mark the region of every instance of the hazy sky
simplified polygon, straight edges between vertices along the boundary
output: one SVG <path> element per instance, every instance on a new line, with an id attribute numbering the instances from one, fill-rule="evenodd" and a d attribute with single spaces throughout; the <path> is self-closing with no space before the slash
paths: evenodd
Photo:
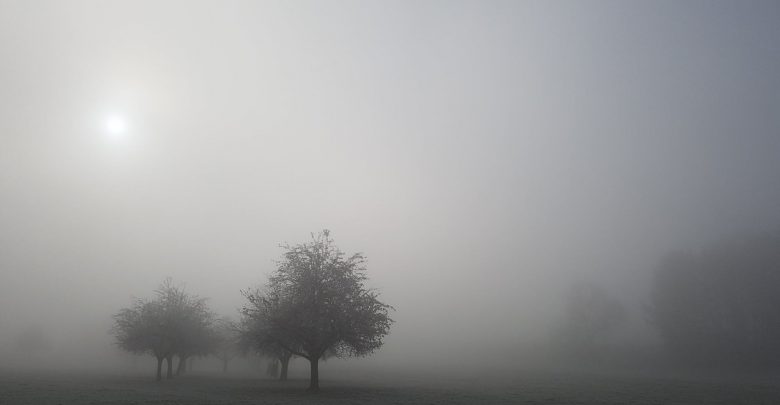
<path id="1" fill-rule="evenodd" d="M 310 233 L 328 227 L 341 249 L 366 253 L 371 282 L 397 310 L 384 357 L 417 356 L 452 348 L 472 347 L 480 336 L 508 340 L 539 334 L 539 309 L 560 301 L 557 292 L 573 279 L 597 277 L 618 291 L 633 291 L 668 249 L 693 247 L 731 233 L 778 228 L 780 221 L 780 7 L 777 2 L 654 1 L 424 2 L 193 2 L 49 2 L 0 0 L 0 340 L 10 338 L 27 324 L 43 324 L 72 339 L 89 332 L 106 341 L 109 316 L 135 296 L 147 296 L 167 275 L 187 285 L 189 291 L 211 297 L 215 310 L 232 315 L 243 302 L 238 290 L 262 283 L 280 255 L 279 243 L 304 241 Z M 106 127 L 111 116 L 123 120 L 127 130 L 114 135 Z"/>

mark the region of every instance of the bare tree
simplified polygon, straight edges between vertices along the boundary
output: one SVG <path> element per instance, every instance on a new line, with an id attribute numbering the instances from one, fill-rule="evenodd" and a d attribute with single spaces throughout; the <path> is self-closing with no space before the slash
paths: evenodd
<path id="1" fill-rule="evenodd" d="M 251 310 L 244 308 L 242 312 L 240 339 L 240 345 L 244 351 L 251 351 L 270 360 L 267 370 L 268 376 L 278 377 L 280 381 L 287 381 L 289 362 L 293 356 L 292 352 L 279 343 L 281 335 L 280 331 L 273 335 L 269 334 L 270 326 L 266 321 L 275 317 L 282 316 L 278 301 L 267 301 Z M 258 289 L 252 292 L 243 292 L 250 300 L 261 299 L 265 295 Z M 287 345 L 294 345 L 293 341 L 289 339 Z"/>
<path id="2" fill-rule="evenodd" d="M 285 252 L 275 272 L 270 278 L 265 290 L 244 293 L 250 303 L 242 309 L 245 317 L 255 320 L 260 327 L 256 332 L 260 337 L 274 342 L 291 353 L 310 361 L 310 390 L 319 390 L 319 360 L 329 353 L 339 357 L 368 355 L 381 346 L 392 322 L 388 314 L 391 307 L 379 301 L 377 291 L 365 287 L 365 257 L 360 253 L 348 257 L 336 247 L 329 235 L 329 231 L 325 231 L 313 236 L 310 242 L 293 246 L 283 245 Z"/>
<path id="3" fill-rule="evenodd" d="M 112 332 L 115 336 L 117 345 L 124 350 L 137 354 L 151 353 L 157 360 L 156 380 L 161 380 L 163 360 L 172 354 L 173 344 L 165 328 L 163 310 L 159 302 L 154 301 L 146 302 L 137 298 L 130 307 L 121 309 L 114 317 L 115 323 Z"/>
<path id="4" fill-rule="evenodd" d="M 214 348 L 214 354 L 223 364 L 223 372 L 227 372 L 229 363 L 232 359 L 241 354 L 240 339 L 240 330 L 238 325 L 229 317 L 221 317 L 215 324 L 215 328 L 216 344 Z"/>
<path id="5" fill-rule="evenodd" d="M 173 357 L 178 354 L 181 368 L 189 355 L 207 353 L 211 350 L 210 328 L 214 318 L 206 305 L 205 299 L 189 295 L 180 287 L 176 287 L 170 279 L 166 279 L 155 292 L 155 299 L 151 301 L 136 299 L 130 307 L 121 309 L 114 317 L 115 322 L 112 330 L 118 346 L 124 350 L 138 354 L 150 353 L 158 360 L 156 377 L 158 381 L 162 379 L 162 365 L 164 359 L 167 363 L 167 378 L 173 378 Z"/>
<path id="6" fill-rule="evenodd" d="M 219 337 L 214 328 L 215 316 L 208 307 L 204 298 L 193 297 L 189 297 L 185 306 L 183 307 L 179 325 L 180 331 L 179 339 L 176 345 L 176 354 L 179 359 L 176 375 L 185 374 L 187 361 L 191 356 L 204 356 L 210 354 L 216 350 L 219 343 Z"/>

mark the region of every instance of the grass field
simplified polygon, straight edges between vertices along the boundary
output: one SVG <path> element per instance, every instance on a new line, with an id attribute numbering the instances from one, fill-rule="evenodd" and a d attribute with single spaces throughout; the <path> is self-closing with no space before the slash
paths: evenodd
<path id="1" fill-rule="evenodd" d="M 364 403 L 395 404 L 497 404 L 505 403 L 544 404 L 780 404 L 780 384 L 774 383 L 772 378 L 709 379 L 629 377 L 556 373 L 525 373 L 514 375 L 504 374 L 495 378 L 452 379 L 438 378 L 404 379 L 400 382 L 357 380 L 323 380 L 321 392 L 314 394 L 306 392 L 306 380 L 294 380 L 284 383 L 253 378 L 228 378 L 216 375 L 193 375 L 158 383 L 146 376 L 110 376 L 94 374 L 47 373 L 43 374 L 3 372 L 0 376 L 0 404 L 288 404 L 292 403 L 315 404 L 360 404 Z"/>

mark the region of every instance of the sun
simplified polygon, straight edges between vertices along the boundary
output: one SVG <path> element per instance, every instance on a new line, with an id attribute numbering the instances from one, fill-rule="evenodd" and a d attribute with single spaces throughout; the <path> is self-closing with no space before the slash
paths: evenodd
<path id="1" fill-rule="evenodd" d="M 108 135 L 114 138 L 119 138 L 123 137 L 126 133 L 128 128 L 126 120 L 122 116 L 117 114 L 113 114 L 108 116 L 105 121 L 105 129 Z"/>

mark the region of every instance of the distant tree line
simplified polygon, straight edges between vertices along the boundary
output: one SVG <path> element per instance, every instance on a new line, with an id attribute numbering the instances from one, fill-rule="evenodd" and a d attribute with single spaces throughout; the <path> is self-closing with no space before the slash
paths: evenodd
<path id="1" fill-rule="evenodd" d="M 236 356 L 253 352 L 272 360 L 268 371 L 283 380 L 287 379 L 289 363 L 294 355 L 310 362 L 310 390 L 319 390 L 319 360 L 331 357 L 364 356 L 381 347 L 393 321 L 389 316 L 390 306 L 379 301 L 379 292 L 366 287 L 365 259 L 362 254 L 346 255 L 336 247 L 326 230 L 311 237 L 308 243 L 282 246 L 284 252 L 276 270 L 264 285 L 244 291 L 247 302 L 241 312 L 241 321 L 235 322 L 228 317 L 219 318 L 208 307 L 206 299 L 188 293 L 168 279 L 156 290 L 151 300 L 137 299 L 128 307 L 115 314 L 112 332 L 119 347 L 131 353 L 152 355 L 157 359 L 156 379 L 161 381 L 163 362 L 167 364 L 167 379 L 185 372 L 187 359 L 193 356 L 213 355 L 221 360 L 226 372 L 230 360 Z M 178 358 L 177 373 L 173 371 L 173 361 Z"/>
<path id="2" fill-rule="evenodd" d="M 679 252 L 669 255 L 657 269 L 653 287 L 651 313 L 653 322 L 657 327 L 669 352 L 678 359 L 692 365 L 738 368 L 764 368 L 780 366 L 780 232 L 742 238 L 716 244 L 696 252 Z"/>
<path id="3" fill-rule="evenodd" d="M 675 252 L 664 257 L 654 271 L 649 302 L 646 308 L 649 322 L 658 332 L 668 359 L 676 363 L 696 367 L 710 367 L 720 369 L 777 369 L 780 365 L 780 231 L 731 239 L 709 245 L 697 251 Z M 643 355 L 642 348 L 622 348 L 610 339 L 626 322 L 626 312 L 623 306 L 607 289 L 592 281 L 574 283 L 565 295 L 563 317 L 553 330 L 551 341 L 555 349 L 569 360 L 592 363 L 610 359 L 615 360 L 623 354 L 634 356 Z"/>
<path id="4" fill-rule="evenodd" d="M 319 389 L 319 361 L 331 357 L 364 356 L 381 347 L 393 321 L 389 315 L 392 307 L 380 301 L 378 292 L 366 286 L 365 257 L 360 254 L 347 255 L 336 247 L 328 231 L 322 231 L 305 243 L 283 246 L 282 258 L 265 283 L 241 292 L 246 300 L 238 321 L 218 316 L 208 307 L 206 299 L 188 293 L 169 279 L 162 283 L 151 299 L 138 299 L 115 315 L 113 333 L 120 348 L 133 353 L 153 355 L 157 361 L 156 378 L 161 381 L 165 362 L 167 378 L 184 373 L 189 357 L 212 355 L 221 360 L 225 371 L 233 357 L 254 353 L 270 360 L 267 372 L 281 380 L 287 380 L 290 360 L 296 357 L 309 361 L 311 390 Z M 691 365 L 727 368 L 777 368 L 780 363 L 780 232 L 722 242 L 695 252 L 678 252 L 667 256 L 655 270 L 648 313 L 667 350 L 674 358 Z M 589 281 L 573 284 L 565 298 L 564 313 L 554 335 L 557 343 L 571 359 L 591 361 L 610 352 L 610 336 L 626 322 L 626 309 L 608 290 L 596 283 Z M 179 365 L 174 374 L 174 359 Z"/>

